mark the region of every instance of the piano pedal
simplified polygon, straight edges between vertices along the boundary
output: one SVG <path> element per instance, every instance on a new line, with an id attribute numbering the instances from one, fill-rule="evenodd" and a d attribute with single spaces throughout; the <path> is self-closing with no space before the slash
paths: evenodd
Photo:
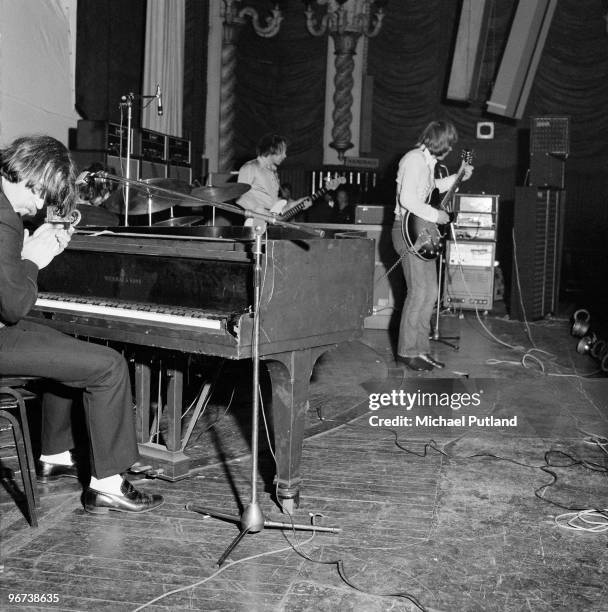
<path id="1" fill-rule="evenodd" d="M 131 473 L 135 474 L 139 474 L 144 473 L 153 469 L 153 465 L 146 465 L 140 462 L 136 462 L 130 467 L 128 471 Z"/>

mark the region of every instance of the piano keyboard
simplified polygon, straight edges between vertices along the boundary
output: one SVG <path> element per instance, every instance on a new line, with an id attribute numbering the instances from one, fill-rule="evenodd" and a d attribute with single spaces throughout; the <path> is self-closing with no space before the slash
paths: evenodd
<path id="1" fill-rule="evenodd" d="M 163 308 L 156 305 L 145 306 L 140 304 L 116 303 L 103 299 L 88 301 L 82 298 L 70 298 L 66 296 L 51 296 L 47 295 L 39 296 L 35 304 L 37 308 L 58 312 L 87 314 L 93 316 L 98 315 L 116 317 L 134 322 L 150 322 L 173 325 L 180 327 L 191 327 L 221 330 L 221 320 L 212 319 L 196 314 L 194 310 L 168 307 Z"/>

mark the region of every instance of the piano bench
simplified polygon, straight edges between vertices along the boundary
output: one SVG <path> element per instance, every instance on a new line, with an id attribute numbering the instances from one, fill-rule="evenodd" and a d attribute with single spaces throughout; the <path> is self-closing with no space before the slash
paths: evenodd
<path id="1" fill-rule="evenodd" d="M 0 376 L 0 419 L 8 422 L 12 432 L 21 474 L 26 502 L 29 523 L 33 528 L 38 526 L 36 506 L 39 500 L 36 485 L 35 467 L 26 409 L 25 400 L 35 397 L 33 393 L 24 388 L 26 384 L 35 379 L 34 377 Z"/>

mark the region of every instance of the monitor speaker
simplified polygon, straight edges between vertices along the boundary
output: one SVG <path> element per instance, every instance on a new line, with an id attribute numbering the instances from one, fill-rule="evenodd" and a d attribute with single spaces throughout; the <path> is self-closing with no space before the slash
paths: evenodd
<path id="1" fill-rule="evenodd" d="M 488 112 L 507 117 L 519 119 L 523 116 L 528 97 L 556 6 L 558 0 L 526 0 L 518 3 L 503 56 L 500 64 L 490 99 L 487 103 Z"/>

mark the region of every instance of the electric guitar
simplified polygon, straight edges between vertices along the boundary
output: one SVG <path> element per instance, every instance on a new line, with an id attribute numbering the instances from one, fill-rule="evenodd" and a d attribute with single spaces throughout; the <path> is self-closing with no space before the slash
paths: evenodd
<path id="1" fill-rule="evenodd" d="M 446 227 L 423 219 L 408 211 L 402 219 L 402 234 L 409 251 L 415 254 L 419 259 L 428 260 L 436 258 L 443 249 L 446 231 Z M 450 208 L 453 196 L 463 179 L 465 172 L 465 166 L 461 166 L 453 184 L 443 197 L 437 208 L 446 212 L 451 212 Z M 465 164 L 470 164 L 472 160 L 472 152 L 468 150 L 463 150 L 460 155 Z"/>
<path id="2" fill-rule="evenodd" d="M 309 208 L 321 197 L 326 193 L 335 189 L 341 185 L 346 183 L 347 181 L 346 177 L 343 176 L 325 180 L 325 186 L 311 195 L 302 200 L 297 200 L 292 202 L 285 208 L 281 212 L 278 216 L 278 219 L 282 221 L 286 221 L 292 218 L 299 213 Z"/>

